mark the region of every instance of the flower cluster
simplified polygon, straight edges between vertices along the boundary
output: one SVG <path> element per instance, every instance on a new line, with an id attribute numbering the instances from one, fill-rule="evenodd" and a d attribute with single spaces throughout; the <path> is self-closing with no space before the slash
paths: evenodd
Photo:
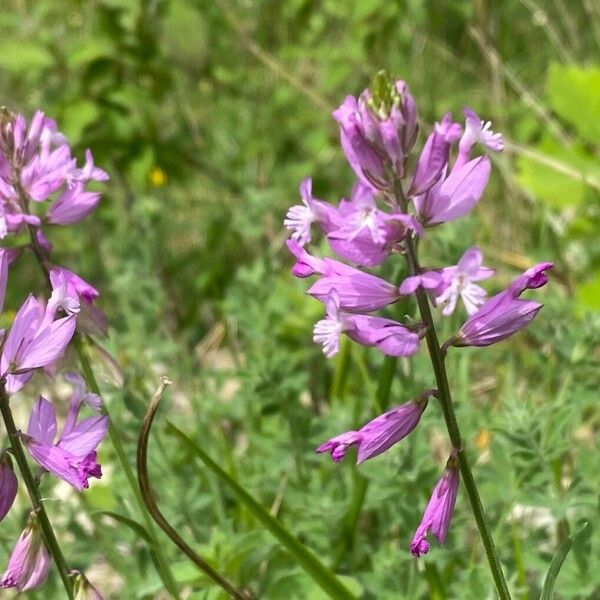
<path id="1" fill-rule="evenodd" d="M 298 277 L 318 276 L 307 293 L 324 304 L 326 316 L 315 324 L 313 341 L 320 343 L 327 358 L 338 353 L 342 333 L 361 345 L 373 346 L 389 356 L 409 356 L 417 353 L 427 325 L 414 321 L 403 323 L 373 313 L 422 290 L 444 317 L 453 314 L 461 298 L 468 317 L 458 332 L 441 347 L 444 353 L 451 346 L 484 346 L 499 342 L 529 324 L 542 305 L 520 297 L 525 290 L 541 287 L 549 280 L 545 272 L 553 266 L 545 262 L 528 269 L 505 290 L 487 300 L 487 292 L 478 283 L 494 275 L 494 270 L 484 265 L 482 251 L 476 246 L 467 249 L 456 265 L 424 270 L 408 256 L 407 248 L 429 228 L 461 218 L 470 212 L 481 199 L 491 172 L 490 158 L 477 152 L 477 148 L 499 153 L 504 148 L 503 138 L 469 108 L 464 109 L 465 125 L 453 121 L 450 112 L 435 124 L 411 170 L 411 153 L 418 135 L 417 107 L 405 82 L 390 80 L 380 73 L 371 87 L 356 98 L 349 95 L 333 114 L 340 127 L 341 146 L 357 178 L 349 199 L 342 199 L 337 206 L 313 197 L 311 178 L 304 179 L 300 186 L 301 205 L 291 206 L 283 223 L 292 233 L 286 245 L 296 260 L 291 272 Z M 437 396 L 436 390 L 429 390 L 416 399 L 382 414 L 358 430 L 336 436 L 319 447 L 316 452 L 329 452 L 335 462 L 342 459 L 351 445 L 358 448 L 357 463 L 381 454 L 417 427 L 430 395 Z M 429 531 L 443 544 L 453 511 L 459 483 L 458 448 L 454 448 L 410 547 L 416 557 L 428 551 L 426 536 Z M 410 273 L 398 286 L 361 269 L 379 266 L 393 254 L 406 255 Z M 312 241 L 314 225 L 322 231 L 334 253 L 349 263 L 310 254 L 305 247 Z"/>
<path id="2" fill-rule="evenodd" d="M 84 165 L 79 167 L 64 136 L 58 132 L 56 123 L 38 110 L 28 124 L 23 116 L 0 109 L 0 238 L 4 244 L 0 249 L 0 311 L 3 307 L 11 264 L 29 250 L 41 267 L 48 285 L 48 298 L 40 298 L 30 294 L 18 310 L 8 331 L 0 331 L 0 386 L 2 401 L 8 403 L 11 396 L 23 388 L 38 370 L 53 376 L 58 372 L 60 361 L 77 330 L 91 332 L 90 324 L 96 324 L 94 331 L 105 331 L 103 313 L 92 304 L 99 294 L 96 289 L 75 273 L 52 262 L 52 244 L 45 234 L 51 227 L 76 223 L 92 212 L 100 200 L 100 194 L 87 189 L 89 181 L 106 181 L 109 175 L 94 165 L 90 150 L 86 152 Z M 57 421 L 55 408 L 49 400 L 40 396 L 33 406 L 26 432 L 20 430 L 17 435 L 31 457 L 40 466 L 40 475 L 51 473 L 79 490 L 87 488 L 89 479 L 102 477 L 96 451 L 108 431 L 108 417 L 102 414 L 102 402 L 99 396 L 87 392 L 84 380 L 77 373 L 66 373 L 65 378 L 74 387 L 61 435 L 57 436 Z M 45 581 L 50 565 L 50 556 L 42 538 L 35 514 L 18 540 L 0 583 L 0 587 L 13 587 L 21 591 L 37 587 Z M 8 452 L 4 450 L 0 456 L 0 520 L 7 514 L 16 496 L 18 484 Z M 87 406 L 95 414 L 80 419 L 80 411 Z"/>

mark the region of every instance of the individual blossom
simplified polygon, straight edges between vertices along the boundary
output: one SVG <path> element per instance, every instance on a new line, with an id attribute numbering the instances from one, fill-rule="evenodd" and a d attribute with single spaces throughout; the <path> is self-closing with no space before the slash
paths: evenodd
<path id="1" fill-rule="evenodd" d="M 491 164 L 488 157 L 483 156 L 474 159 L 460 166 L 455 165 L 446 177 L 447 165 L 443 170 L 441 175 L 437 182 L 428 189 L 424 194 L 412 197 L 419 219 L 424 226 L 431 226 L 458 219 L 470 212 L 480 199 L 487 185 L 491 170 Z"/>
<path id="2" fill-rule="evenodd" d="M 50 270 L 51 283 L 55 277 L 57 281 L 63 281 L 66 286 L 66 292 L 70 297 L 81 298 L 85 303 L 90 304 L 100 295 L 98 290 L 75 273 L 63 267 L 54 266 Z"/>
<path id="3" fill-rule="evenodd" d="M 41 396 L 33 407 L 26 434 L 20 434 L 23 442 L 33 459 L 45 469 L 71 484 L 80 491 L 89 487 L 88 479 L 91 477 L 100 478 L 102 474 L 100 465 L 96 461 L 96 449 L 106 435 L 108 428 L 108 417 L 104 415 L 92 416 L 77 422 L 80 409 L 84 402 L 99 409 L 99 399 L 95 394 L 88 397 L 81 394 L 81 390 L 76 388 L 70 402 L 69 412 L 60 438 L 54 443 L 57 427 L 55 410 L 51 403 Z"/>
<path id="4" fill-rule="evenodd" d="M 405 82 L 401 81 L 391 82 L 383 74 L 375 78 L 372 90 L 366 90 L 357 98 L 348 95 L 343 103 L 332 115 L 339 124 L 341 144 L 348 161 L 361 181 L 376 190 L 387 189 L 390 184 L 388 172 L 400 179 L 405 176 L 407 156 L 416 139 L 418 129 L 416 105 Z"/>
<path id="5" fill-rule="evenodd" d="M 426 538 L 430 532 L 443 546 L 454 510 L 459 484 L 459 474 L 456 453 L 454 451 L 448 460 L 445 471 L 435 487 L 424 513 L 422 520 L 415 533 L 410 546 L 410 550 L 414 557 L 418 557 L 428 552 L 429 544 Z"/>
<path id="6" fill-rule="evenodd" d="M 545 262 L 534 266 L 515 279 L 507 289 L 495 295 L 486 302 L 473 314 L 469 318 L 461 328 L 457 335 L 446 342 L 443 346 L 485 346 L 497 343 L 523 328 L 534 318 L 541 308 L 543 304 L 519 298 L 526 289 L 535 289 L 543 286 L 549 281 L 546 271 L 552 268 L 553 263 Z"/>
<path id="7" fill-rule="evenodd" d="M 327 441 L 316 449 L 317 453 L 329 452 L 335 462 L 342 461 L 349 447 L 354 445 L 358 447 L 357 458 L 357 465 L 384 452 L 407 436 L 416 428 L 427 405 L 429 396 L 433 394 L 436 390 L 428 390 L 417 399 L 393 408 L 372 420 L 357 431 L 346 432 Z"/>
<path id="8" fill-rule="evenodd" d="M 44 543 L 36 517 L 30 517 L 30 521 L 18 539 L 9 560 L 7 568 L 0 581 L 0 586 L 4 588 L 14 588 L 19 592 L 26 591 L 40 586 L 46 581 L 51 563 L 51 557 Z"/>
<path id="9" fill-rule="evenodd" d="M 284 224 L 286 228 L 292 231 L 292 239 L 296 240 L 302 247 L 311 241 L 311 227 L 313 223 L 318 222 L 326 232 L 328 230 L 331 219 L 335 216 L 336 210 L 333 206 L 312 196 L 312 182 L 311 178 L 306 178 L 300 183 L 299 191 L 303 204 L 293 206 L 288 210 Z"/>
<path id="10" fill-rule="evenodd" d="M 31 375 L 34 369 L 47 366 L 63 354 L 75 331 L 76 321 L 73 315 L 55 319 L 56 306 L 45 306 L 30 295 L 18 311 L 8 334 L 5 340 L 0 361 L 0 370 L 1 376 L 6 378 L 6 389 L 9 393 L 13 393 L 22 387 Z"/>
<path id="11" fill-rule="evenodd" d="M 459 151 L 455 166 L 461 166 L 466 163 L 469 159 L 471 151 L 475 144 L 480 143 L 486 148 L 494 152 L 501 152 L 504 148 L 504 141 L 501 133 L 494 133 L 491 129 L 491 121 L 482 121 L 472 109 L 465 107 L 464 112 L 466 121 L 464 133 L 459 142 Z"/>
<path id="12" fill-rule="evenodd" d="M 441 285 L 438 289 L 439 293 L 435 298 L 436 305 L 443 305 L 442 313 L 447 317 L 454 312 L 459 296 L 461 298 L 469 315 L 473 315 L 485 301 L 487 295 L 486 291 L 475 283 L 490 277 L 495 273 L 494 269 L 482 266 L 483 256 L 479 247 L 475 246 L 464 252 L 457 265 L 442 269 L 440 273 L 442 280 Z"/>
<path id="13" fill-rule="evenodd" d="M 78 222 L 82 220 L 94 211 L 100 200 L 100 193 L 96 192 L 86 191 L 83 182 L 77 182 L 64 190 L 52 204 L 49 208 L 46 214 L 46 219 L 50 224 L 66 225 Z"/>
<path id="14" fill-rule="evenodd" d="M 421 225 L 410 215 L 396 212 L 391 214 L 380 210 L 377 219 L 377 242 L 370 230 L 364 229 L 355 234 L 343 228 L 332 229 L 326 236 L 333 251 L 339 256 L 359 266 L 368 267 L 378 266 L 385 261 L 393 250 L 412 233 L 419 235 L 424 234 Z"/>
<path id="15" fill-rule="evenodd" d="M 100 593 L 89 581 L 84 574 L 76 570 L 72 570 L 70 574 L 73 578 L 73 590 L 75 594 L 74 600 L 104 600 L 104 597 Z"/>
<path id="16" fill-rule="evenodd" d="M 4 519 L 4 518 L 11 508 L 17 493 L 18 487 L 18 481 L 13 469 L 10 457 L 7 451 L 3 451 L 0 455 L 0 520 Z"/>
<path id="17" fill-rule="evenodd" d="M 339 350 L 339 342 L 341 334 L 345 334 L 354 341 L 365 346 L 375 346 L 385 354 L 391 356 L 408 356 L 417 352 L 423 331 L 416 333 L 397 322 L 390 319 L 368 315 L 354 314 L 340 310 L 340 303 L 338 294 L 333 290 L 325 302 L 327 317 L 315 323 L 313 341 L 322 344 L 324 353 L 328 357 L 334 356 Z"/>

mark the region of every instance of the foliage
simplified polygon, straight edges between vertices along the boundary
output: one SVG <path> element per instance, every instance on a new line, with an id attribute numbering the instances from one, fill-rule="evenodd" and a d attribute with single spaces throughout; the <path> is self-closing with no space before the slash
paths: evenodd
<path id="1" fill-rule="evenodd" d="M 306 286 L 291 278 L 281 222 L 302 177 L 312 173 L 316 195 L 333 200 L 348 194 L 353 179 L 343 157 L 330 111 L 348 93 L 358 93 L 381 67 L 408 80 L 426 124 L 450 109 L 457 113 L 465 99 L 513 143 L 497 161 L 498 171 L 477 213 L 430 237 L 426 253 L 438 264 L 453 264 L 464 250 L 464 239 L 476 240 L 503 280 L 543 258 L 556 262 L 555 276 L 543 295 L 546 306 L 531 329 L 487 351 L 450 351 L 448 362 L 458 413 L 514 598 L 538 599 L 553 554 L 586 520 L 590 525 L 566 558 L 556 582 L 557 599 L 594 599 L 600 594 L 600 532 L 598 526 L 600 275 L 598 144 L 600 68 L 589 60 L 598 50 L 599 13 L 593 3 L 540 2 L 537 13 L 516 0 L 501 3 L 307 0 L 276 1 L 82 0 L 7 0 L 0 16 L 0 81 L 5 105 L 28 114 L 41 107 L 82 151 L 87 147 L 112 177 L 98 212 L 68 237 L 52 232 L 65 261 L 98 288 L 112 327 L 108 347 L 125 372 L 121 389 L 104 376 L 103 393 L 132 461 L 139 424 L 160 373 L 176 382 L 150 439 L 151 474 L 160 508 L 191 545 L 232 580 L 267 599 L 318 599 L 315 584 L 284 548 L 164 424 L 168 417 L 323 561 L 368 598 L 491 598 L 491 581 L 466 499 L 461 493 L 447 544 L 415 562 L 407 548 L 448 450 L 439 413 L 432 409 L 421 422 L 424 434 L 357 468 L 349 457 L 338 466 L 314 455 L 314 448 L 330 436 L 374 416 L 382 356 L 354 346 L 329 364 L 311 341 L 311 328 L 322 308 L 302 294 Z M 84 495 L 71 494 L 61 485 L 44 489 L 53 518 L 68 555 L 112 598 L 162 598 L 165 593 L 142 534 L 106 513 L 141 522 L 112 448 L 103 448 L 104 478 Z M 162 537 L 177 580 L 189 599 L 224 597 Z M 401 360 L 392 383 L 391 403 L 400 403 L 432 383 L 422 360 Z M 26 517 L 25 497 L 0 530 L 4 558 Z M 55 576 L 45 589 L 26 597 L 61 597 Z M 38 275 L 22 270 L 23 294 Z M 483 49 L 471 31 L 483 32 Z M 413 309 L 396 305 L 397 317 Z M 97 354 L 94 368 L 107 367 Z M 60 384 L 39 379 L 40 387 Z"/>

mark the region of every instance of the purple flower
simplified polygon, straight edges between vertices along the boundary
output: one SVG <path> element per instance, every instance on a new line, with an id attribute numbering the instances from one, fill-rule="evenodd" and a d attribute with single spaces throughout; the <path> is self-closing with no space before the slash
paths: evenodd
<path id="1" fill-rule="evenodd" d="M 416 275 L 407 277 L 402 282 L 399 288 L 399 293 L 402 295 L 409 295 L 414 293 L 420 287 L 426 290 L 433 290 L 443 285 L 443 279 L 440 271 L 426 271 Z"/>
<path id="2" fill-rule="evenodd" d="M 394 248 L 412 232 L 422 235 L 423 231 L 421 226 L 412 216 L 401 213 L 395 213 L 389 214 L 379 210 L 376 221 L 378 241 L 374 240 L 373 234 L 367 229 L 363 229 L 354 235 L 343 229 L 334 229 L 328 233 L 327 238 L 332 249 L 341 257 L 360 266 L 372 267 L 381 264 L 390 254 Z"/>
<path id="3" fill-rule="evenodd" d="M 324 303 L 333 290 L 337 293 L 341 309 L 353 312 L 369 312 L 381 309 L 397 300 L 399 296 L 397 289 L 393 285 L 382 279 L 373 275 L 357 270 L 354 275 L 336 275 L 320 277 L 306 292 Z"/>
<path id="4" fill-rule="evenodd" d="M 53 203 L 50 207 L 46 215 L 47 221 L 52 224 L 58 224 L 65 225 L 79 222 L 89 215 L 96 207 L 100 199 L 100 193 L 94 192 L 86 191 L 83 183 L 77 182 L 64 190 Z"/>
<path id="5" fill-rule="evenodd" d="M 469 315 L 473 315 L 484 302 L 487 292 L 474 282 L 489 278 L 495 273 L 494 269 L 482 266 L 483 256 L 479 247 L 475 246 L 465 252 L 456 266 L 448 267 L 441 270 L 442 284 L 435 299 L 436 305 L 444 305 L 442 312 L 447 317 L 454 312 L 458 298 L 461 298 Z"/>
<path id="6" fill-rule="evenodd" d="M 6 388 L 9 393 L 13 393 L 22 387 L 29 376 L 27 372 L 37 368 L 44 367 L 56 360 L 64 351 L 74 334 L 76 322 L 74 316 L 69 316 L 54 320 L 56 307 L 49 305 L 45 307 L 30 295 L 17 313 L 11 328 L 5 341 L 0 362 L 0 372 L 4 378 L 8 375 Z"/>
<path id="7" fill-rule="evenodd" d="M 366 346 L 375 346 L 388 356 L 408 356 L 413 354 L 418 350 L 421 336 L 395 321 L 380 317 L 358 314 L 353 314 L 340 311 L 340 301 L 337 293 L 334 289 L 325 301 L 327 317 L 315 323 L 313 341 L 322 344 L 324 353 L 327 357 L 331 357 L 339 351 L 339 338 L 343 332 L 354 341 Z"/>
<path id="8" fill-rule="evenodd" d="M 16 179 L 30 199 L 36 202 L 44 202 L 58 192 L 58 196 L 45 217 L 50 223 L 59 224 L 73 223 L 82 219 L 94 209 L 99 200 L 99 193 L 85 191 L 85 185 L 89 180 L 104 181 L 108 179 L 107 173 L 94 165 L 91 152 L 86 150 L 84 167 L 79 168 L 63 135 L 57 132 L 56 123 L 38 111 L 34 116 L 28 130 L 24 115 L 13 115 L 5 110 L 0 118 L 0 239 L 10 232 L 16 232 L 26 224 L 38 228 L 42 223 L 38 216 L 24 213 L 15 186 Z"/>
<path id="9" fill-rule="evenodd" d="M 304 246 L 311 241 L 311 225 L 317 221 L 326 232 L 329 228 L 331 220 L 335 217 L 337 212 L 336 208 L 329 204 L 312 196 L 312 182 L 311 178 L 307 177 L 300 184 L 299 190 L 303 205 L 297 205 L 293 206 L 288 210 L 284 224 L 286 228 L 292 231 L 292 239 L 296 240 L 300 246 Z"/>
<path id="10" fill-rule="evenodd" d="M 465 107 L 464 114 L 466 119 L 465 130 L 463 135 L 459 143 L 459 153 L 457 158 L 456 165 L 460 166 L 466 163 L 469 159 L 472 148 L 478 142 L 488 149 L 494 152 L 501 152 L 504 148 L 504 141 L 501 133 L 494 133 L 491 129 L 491 121 L 482 121 L 472 109 Z"/>
<path id="11" fill-rule="evenodd" d="M 51 557 L 45 546 L 35 517 L 31 517 L 29 522 L 17 541 L 9 560 L 8 566 L 0 582 L 0 586 L 4 588 L 15 588 L 20 592 L 38 587 L 44 583 L 47 577 L 51 563 Z"/>
<path id="12" fill-rule="evenodd" d="M 547 262 L 536 265 L 514 280 L 507 289 L 494 296 L 479 308 L 464 324 L 455 338 L 449 341 L 444 345 L 467 346 L 485 346 L 497 343 L 523 328 L 533 319 L 543 304 L 518 298 L 525 289 L 536 289 L 546 284 L 548 280 L 546 273 L 554 264 Z"/>
<path id="13" fill-rule="evenodd" d="M 458 139 L 461 133 L 460 124 L 452 122 L 451 116 L 448 112 L 440 123 L 435 123 L 433 131 L 427 139 L 416 165 L 408 193 L 409 197 L 420 196 L 429 190 L 440 178 L 448 163 L 450 148 Z"/>
<path id="14" fill-rule="evenodd" d="M 349 95 L 333 114 L 340 127 L 341 144 L 349 163 L 361 181 L 376 190 L 388 189 L 389 185 L 388 169 L 396 177 L 402 179 L 405 175 L 407 155 L 414 144 L 418 130 L 416 106 L 407 86 L 402 80 L 391 84 L 381 78 L 375 83 L 385 87 L 374 94 L 365 89 L 358 99 Z"/>
<path id="15" fill-rule="evenodd" d="M 450 523 L 456 501 L 459 483 L 459 474 L 456 456 L 456 452 L 453 452 L 448 461 L 444 472 L 434 489 L 420 524 L 415 533 L 410 548 L 411 552 L 416 558 L 429 551 L 429 544 L 426 539 L 427 534 L 431 532 L 435 536 L 439 543 L 443 545 Z"/>
<path id="16" fill-rule="evenodd" d="M 349 431 L 331 439 L 317 448 L 316 453 L 330 452 L 332 459 L 336 462 L 342 461 L 348 448 L 353 445 L 358 446 L 357 465 L 382 453 L 411 433 L 418 424 L 428 402 L 427 398 L 431 395 L 433 391 L 428 391 L 419 398 L 396 407 L 377 417 L 357 431 Z"/>
<path id="17" fill-rule="evenodd" d="M 59 281 L 63 280 L 66 287 L 66 293 L 73 298 L 81 298 L 85 303 L 90 304 L 100 295 L 97 289 L 73 272 L 63 267 L 54 266 L 50 271 L 50 279 L 55 278 Z"/>
<path id="18" fill-rule="evenodd" d="M 18 487 L 18 481 L 13 469 L 11 460 L 8 452 L 5 451 L 0 454 L 0 520 L 4 519 L 4 518 L 11 508 L 17 493 Z"/>
<path id="19" fill-rule="evenodd" d="M 96 449 L 106 435 L 108 428 L 108 417 L 104 415 L 89 417 L 77 422 L 80 409 L 83 403 L 98 409 L 101 402 L 96 394 L 86 395 L 80 379 L 76 378 L 74 391 L 62 434 L 55 445 L 54 440 L 57 428 L 55 410 L 51 403 L 41 396 L 33 407 L 26 434 L 21 434 L 22 440 L 33 459 L 46 469 L 80 490 L 90 487 L 87 479 L 91 477 L 101 478 L 101 467 L 96 461 Z"/>
<path id="20" fill-rule="evenodd" d="M 420 221 L 425 225 L 431 226 L 458 219 L 470 212 L 480 199 L 487 184 L 491 170 L 491 165 L 488 157 L 479 157 L 461 165 L 455 165 L 446 178 L 444 169 L 440 178 L 425 194 L 416 196 L 413 199 Z"/>

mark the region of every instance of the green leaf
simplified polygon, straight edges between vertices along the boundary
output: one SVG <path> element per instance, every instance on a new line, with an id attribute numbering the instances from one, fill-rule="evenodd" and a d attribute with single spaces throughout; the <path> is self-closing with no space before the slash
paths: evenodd
<path id="1" fill-rule="evenodd" d="M 167 432 L 173 434 L 198 456 L 208 469 L 229 486 L 238 499 L 253 515 L 286 549 L 298 562 L 304 570 L 332 599 L 352 599 L 357 598 L 336 576 L 329 568 L 322 563 L 314 553 L 307 548 L 245 490 L 202 450 L 200 446 L 170 422 L 167 422 Z"/>
<path id="2" fill-rule="evenodd" d="M 543 588 L 540 596 L 540 600 L 552 600 L 553 598 L 555 584 L 563 563 L 572 546 L 582 535 L 586 530 L 590 523 L 586 522 L 566 539 L 559 548 L 553 558 L 546 576 Z"/>
<path id="3" fill-rule="evenodd" d="M 589 142 L 597 145 L 600 138 L 600 68 L 589 67 L 585 68 L 571 66 L 567 67 L 557 64 L 552 64 L 548 73 L 547 90 L 548 99 L 553 109 L 564 119 L 572 124 L 576 129 L 579 136 Z"/>
<path id="4" fill-rule="evenodd" d="M 146 541 L 151 548 L 154 543 L 152 538 L 145 528 L 135 520 L 112 511 L 102 511 L 98 514 L 101 514 L 107 516 L 120 523 L 124 524 L 140 537 Z"/>

